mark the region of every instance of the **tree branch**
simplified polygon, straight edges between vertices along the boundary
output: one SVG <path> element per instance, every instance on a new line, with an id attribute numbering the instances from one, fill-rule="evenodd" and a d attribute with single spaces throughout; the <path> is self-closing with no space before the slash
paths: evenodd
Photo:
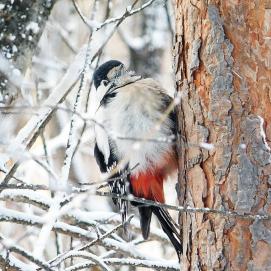
<path id="1" fill-rule="evenodd" d="M 198 213 L 213 214 L 220 215 L 225 217 L 229 217 L 241 219 L 246 220 L 271 220 L 271 215 L 263 214 L 253 214 L 249 213 L 245 214 L 238 213 L 237 211 L 221 210 L 214 209 L 208 208 L 201 208 L 193 207 L 185 206 L 187 207 L 181 206 L 177 206 L 166 204 L 144 199 L 145 198 L 140 198 L 129 195 L 130 196 L 122 196 L 117 194 L 97 191 L 97 195 L 102 196 L 123 199 L 131 202 L 135 202 L 142 203 L 147 206 L 154 206 L 158 207 L 177 211 L 183 213 Z"/>

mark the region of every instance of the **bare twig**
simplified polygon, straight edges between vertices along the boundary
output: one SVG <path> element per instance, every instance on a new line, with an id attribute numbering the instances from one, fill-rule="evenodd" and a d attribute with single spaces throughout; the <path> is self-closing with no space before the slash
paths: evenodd
<path id="1" fill-rule="evenodd" d="M 74 7 L 77 12 L 81 18 L 82 20 L 91 30 L 91 32 L 93 27 L 89 24 L 87 17 L 84 16 L 78 5 L 75 0 L 72 0 Z"/>
<path id="2" fill-rule="evenodd" d="M 72 0 L 75 8 L 77 12 L 81 18 L 84 23 L 93 31 L 93 30 L 97 31 L 101 29 L 105 26 L 113 23 L 117 23 L 118 24 L 128 17 L 133 15 L 143 10 L 148 7 L 154 2 L 157 0 L 151 0 L 147 2 L 140 7 L 135 9 L 133 9 L 136 4 L 137 4 L 138 0 L 134 1 L 134 3 L 130 6 L 126 8 L 125 12 L 121 15 L 120 16 L 108 19 L 106 19 L 103 23 L 93 22 L 93 20 L 90 20 L 90 21 L 84 16 L 75 0 Z"/>

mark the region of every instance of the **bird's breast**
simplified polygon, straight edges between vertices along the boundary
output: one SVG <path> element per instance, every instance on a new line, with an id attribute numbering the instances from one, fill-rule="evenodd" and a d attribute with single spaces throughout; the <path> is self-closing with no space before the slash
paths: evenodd
<path id="1" fill-rule="evenodd" d="M 130 168 L 137 166 L 134 170 L 137 174 L 147 170 L 154 171 L 155 165 L 159 164 L 164 157 L 174 151 L 171 143 L 161 142 L 164 138 L 165 139 L 172 134 L 170 121 L 167 118 L 161 122 L 163 112 L 158 111 L 154 101 L 149 101 L 145 96 L 124 95 L 127 93 L 118 93 L 114 99 L 108 104 L 104 110 L 104 124 L 116 143 L 115 155 L 126 163 L 129 164 Z"/>

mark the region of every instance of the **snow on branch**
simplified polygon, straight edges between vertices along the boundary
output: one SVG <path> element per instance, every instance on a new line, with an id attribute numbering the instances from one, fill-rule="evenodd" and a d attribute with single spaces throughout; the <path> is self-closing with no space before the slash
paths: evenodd
<path id="1" fill-rule="evenodd" d="M 124 13 L 121 15 L 117 17 L 111 18 L 106 20 L 102 23 L 92 20 L 90 20 L 86 17 L 83 14 L 75 0 L 73 0 L 73 3 L 76 10 L 84 23 L 93 31 L 93 30 L 97 31 L 101 29 L 105 26 L 114 23 L 118 23 L 121 21 L 122 21 L 128 17 L 140 12 L 154 3 L 157 0 L 150 0 L 148 1 L 138 8 L 134 8 L 135 5 L 137 4 L 138 0 L 134 1 L 132 5 L 127 7 Z"/>
<path id="2" fill-rule="evenodd" d="M 109 19 L 108 19 L 104 22 L 99 25 L 96 29 L 97 30 L 101 29 L 103 27 L 108 24 L 115 23 L 119 24 L 119 22 L 121 22 L 128 17 L 133 15 L 143 10 L 152 4 L 155 0 L 151 0 L 147 2 L 140 7 L 135 9 L 133 9 L 136 4 L 137 4 L 138 0 L 136 0 L 132 5 L 127 7 L 125 11 L 121 16 Z"/>
<path id="3" fill-rule="evenodd" d="M 105 234 L 104 239 L 102 238 L 99 239 L 95 233 L 91 231 L 83 229 L 78 226 L 74 225 L 70 225 L 64 222 L 55 222 L 53 225 L 52 230 L 84 241 L 88 241 L 92 242 L 94 240 L 95 243 L 90 243 L 93 245 L 96 243 L 106 248 L 121 252 L 125 255 L 129 255 L 136 258 L 146 259 L 146 256 L 137 249 L 136 246 L 131 243 L 121 242 L 114 239 L 108 238 L 108 234 Z M 17 211 L 6 208 L 0 206 L 0 222 L 10 222 L 19 224 L 39 227 L 39 228 L 43 226 L 46 221 L 42 218 L 35 215 L 30 214 L 26 214 L 22 212 Z M 110 234 L 116 231 L 115 230 L 119 229 L 117 226 Z"/>
<path id="4" fill-rule="evenodd" d="M 0 251 L 0 267 L 3 267 L 3 270 L 14 271 L 36 271 L 36 268 L 33 267 L 19 260 L 12 255 L 9 254 L 9 251 L 3 250 L 5 251 Z"/>
<path id="5" fill-rule="evenodd" d="M 108 237 L 119 230 L 119 229 L 123 227 L 123 226 L 122 222 L 115 227 L 104 234 L 100 236 L 99 236 L 94 240 L 87 244 L 74 249 L 60 255 L 59 255 L 54 259 L 50 261 L 51 266 L 56 266 L 60 264 L 63 261 L 78 254 L 79 252 L 87 249 L 99 242 Z M 127 221 L 128 222 L 131 220 L 132 216 L 129 217 Z"/>
<path id="6" fill-rule="evenodd" d="M 162 261 L 142 260 L 126 258 L 122 259 L 118 258 L 106 258 L 105 257 L 104 262 L 105 263 L 111 266 L 111 265 L 124 266 L 139 267 L 150 268 L 154 270 L 169 271 L 179 271 L 180 269 L 179 265 L 177 262 L 169 261 Z M 65 271 L 75 271 L 84 269 L 95 265 L 96 264 L 92 261 L 87 261 L 82 264 L 77 264 L 68 268 L 65 269 Z"/>
<path id="7" fill-rule="evenodd" d="M 0 242 L 4 248 L 6 250 L 10 253 L 13 252 L 20 255 L 28 260 L 33 263 L 47 271 L 52 271 L 52 270 L 49 265 L 45 262 L 44 262 L 39 259 L 34 257 L 31 253 L 20 247 L 14 244 L 12 240 L 6 238 L 0 235 Z"/>
<path id="8" fill-rule="evenodd" d="M 44 128 L 51 118 L 56 109 L 55 107 L 62 102 L 75 85 L 82 71 L 82 65 L 81 67 L 82 59 L 82 50 L 80 52 L 72 63 L 64 76 L 60 82 L 55 88 L 52 92 L 50 96 L 45 100 L 43 104 L 44 106 L 39 109 L 37 113 L 38 115 L 31 118 L 27 123 L 19 132 L 14 141 L 13 148 L 17 148 L 29 149 L 33 145 L 41 130 Z M 19 161 L 13 159 L 14 163 L 11 167 L 1 183 L 0 185 L 7 184 L 12 176 L 16 171 L 19 165 Z M 83 46 L 83 51 L 85 51 Z M 16 149 L 13 151 L 16 152 Z"/>
<path id="9" fill-rule="evenodd" d="M 21 202 L 33 204 L 33 205 L 38 207 L 44 210 L 48 210 L 49 207 L 51 203 L 51 199 L 48 197 L 43 196 L 41 193 L 36 193 L 30 190 L 17 190 L 4 189 L 0 194 L 0 200 L 4 201 L 8 200 L 12 200 L 16 202 Z"/>

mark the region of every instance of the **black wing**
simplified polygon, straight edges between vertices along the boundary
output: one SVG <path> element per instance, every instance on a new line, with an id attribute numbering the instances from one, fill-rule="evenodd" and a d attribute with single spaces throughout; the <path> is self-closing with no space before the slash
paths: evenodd
<path id="1" fill-rule="evenodd" d="M 161 107 L 160 110 L 161 112 L 165 112 L 167 111 L 169 107 L 171 107 L 173 102 L 173 98 L 168 95 L 164 93 L 163 93 L 161 98 L 163 102 Z M 174 107 L 169 113 L 168 117 L 171 121 L 171 131 L 173 135 L 176 135 L 177 129 L 177 120 L 176 111 Z"/>
<path id="2" fill-rule="evenodd" d="M 94 151 L 94 155 L 97 163 L 99 167 L 101 172 L 103 173 L 107 173 L 111 168 L 117 165 L 118 161 L 114 156 L 112 150 L 109 145 L 110 154 L 107 163 L 105 157 L 103 153 L 99 148 L 97 142 L 95 145 Z"/>

